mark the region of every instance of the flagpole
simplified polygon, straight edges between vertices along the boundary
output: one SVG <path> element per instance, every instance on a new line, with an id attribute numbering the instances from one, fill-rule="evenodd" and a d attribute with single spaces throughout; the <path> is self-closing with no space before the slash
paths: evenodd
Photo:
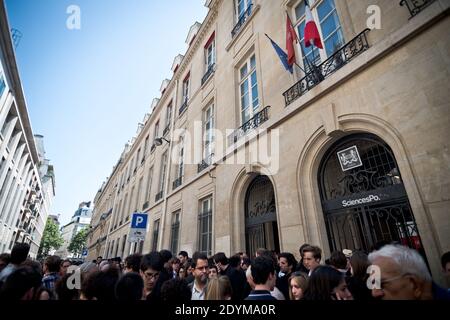
<path id="1" fill-rule="evenodd" d="M 311 62 L 307 57 L 303 49 L 300 38 L 297 35 L 297 40 L 298 40 L 301 51 L 302 57 L 305 58 L 307 63 L 311 70 L 314 70 Z M 292 19 L 291 19 L 287 10 L 285 10 L 286 13 L 288 17 L 291 24 L 292 29 L 296 32 L 294 27 L 292 23 Z M 295 63 L 303 72 L 305 75 L 306 77 L 306 71 L 302 68 L 296 63 Z"/>

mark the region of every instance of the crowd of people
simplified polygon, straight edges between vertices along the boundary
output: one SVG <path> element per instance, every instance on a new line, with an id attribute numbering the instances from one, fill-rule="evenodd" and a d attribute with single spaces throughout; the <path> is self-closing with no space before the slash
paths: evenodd
<path id="1" fill-rule="evenodd" d="M 21 243 L 14 246 L 10 254 L 0 254 L 0 300 L 77 300 L 128 301 L 147 300 L 155 302 L 182 303 L 194 300 L 228 300 L 232 301 L 253 300 L 303 300 L 310 301 L 349 300 L 366 301 L 374 299 L 399 300 L 450 300 L 450 291 L 439 286 L 433 281 L 426 262 L 416 250 L 397 244 L 386 244 L 367 254 L 362 251 L 343 250 L 334 252 L 322 262 L 322 250 L 317 246 L 305 244 L 299 248 L 300 262 L 289 252 L 278 253 L 261 248 L 252 259 L 242 252 L 227 257 L 225 253 L 219 252 L 210 257 L 197 251 L 190 258 L 186 251 L 180 251 L 177 256 L 167 250 L 145 254 L 132 254 L 125 258 L 104 259 L 100 257 L 73 267 L 74 261 L 49 255 L 42 263 L 28 258 L 29 244 Z M 448 278 L 450 274 L 450 251 L 442 255 L 442 268 Z M 376 266 L 380 272 L 368 273 L 369 266 Z"/>

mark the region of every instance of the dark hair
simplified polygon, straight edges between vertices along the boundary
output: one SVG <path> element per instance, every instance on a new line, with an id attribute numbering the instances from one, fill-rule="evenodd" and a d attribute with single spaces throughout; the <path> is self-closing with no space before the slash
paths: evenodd
<path id="1" fill-rule="evenodd" d="M 340 251 L 334 251 L 331 255 L 329 261 L 331 266 L 333 266 L 338 269 L 345 269 L 347 266 L 347 259 L 344 254 Z"/>
<path id="2" fill-rule="evenodd" d="M 188 253 L 185 251 L 181 251 L 177 254 L 179 255 L 183 255 L 181 256 L 188 258 Z"/>
<path id="3" fill-rule="evenodd" d="M 221 263 L 223 265 L 227 265 L 229 262 L 228 258 L 226 257 L 225 253 L 221 252 L 217 252 L 213 257 L 214 261 L 217 263 Z"/>
<path id="4" fill-rule="evenodd" d="M 8 253 L 4 253 L 0 254 L 0 260 L 2 260 L 5 264 L 5 265 L 9 264 L 11 259 L 11 255 Z"/>
<path id="5" fill-rule="evenodd" d="M 142 255 L 138 253 L 136 253 L 131 255 L 130 255 L 125 258 L 125 267 L 132 269 L 133 272 L 139 272 L 140 267 L 142 258 Z"/>
<path id="6" fill-rule="evenodd" d="M 303 252 L 304 248 L 312 246 L 311 245 L 306 243 L 304 244 L 299 247 L 299 252 L 301 257 L 303 256 Z"/>
<path id="7" fill-rule="evenodd" d="M 445 269 L 446 264 L 450 262 L 450 251 L 449 251 L 445 253 L 444 253 L 441 258 L 441 264 L 443 269 Z"/>
<path id="8" fill-rule="evenodd" d="M 91 300 L 95 297 L 98 301 L 114 301 L 115 299 L 114 289 L 119 277 L 119 270 L 116 268 L 109 268 L 105 271 L 96 271 L 92 273 L 83 281 L 81 290 L 86 298 Z"/>
<path id="9" fill-rule="evenodd" d="M 232 256 L 228 259 L 229 261 L 230 267 L 235 268 L 236 268 L 241 265 L 240 264 L 241 259 L 239 254 L 236 254 Z"/>
<path id="10" fill-rule="evenodd" d="M 173 256 L 171 252 L 171 251 L 164 249 L 162 250 L 160 250 L 160 254 L 164 263 L 168 262 L 172 257 Z"/>
<path id="11" fill-rule="evenodd" d="M 279 260 L 281 258 L 285 258 L 287 260 L 288 266 L 292 266 L 294 269 L 297 264 L 297 262 L 293 254 L 288 252 L 283 252 L 278 255 Z"/>
<path id="12" fill-rule="evenodd" d="M 167 302 L 174 302 L 178 303 L 183 302 L 190 302 L 192 293 L 188 286 L 188 283 L 184 279 L 176 278 L 175 279 L 171 279 L 163 283 L 161 289 L 161 297 L 162 301 Z"/>
<path id="13" fill-rule="evenodd" d="M 272 253 L 270 252 L 271 251 L 264 248 L 258 248 L 256 251 L 257 255 L 260 256 L 265 255 L 272 256 Z"/>
<path id="14" fill-rule="evenodd" d="M 344 275 L 340 272 L 334 268 L 329 266 L 318 266 L 312 273 L 309 279 L 308 287 L 305 293 L 304 300 L 311 300 L 326 301 L 331 300 L 331 294 L 334 288 L 336 288 L 344 279 Z"/>
<path id="15" fill-rule="evenodd" d="M 367 270 L 370 264 L 367 254 L 361 251 L 354 251 L 350 259 L 350 264 L 352 268 L 353 272 L 353 277 L 364 280 L 368 277 Z"/>
<path id="16" fill-rule="evenodd" d="M 27 266 L 23 266 L 18 268 L 9 275 L 6 279 L 4 283 L 1 287 L 0 294 L 0 301 L 3 300 L 4 301 L 21 300 L 28 290 L 32 288 L 36 290 L 41 286 L 42 276 L 35 270 L 31 267 Z"/>
<path id="17" fill-rule="evenodd" d="M 195 252 L 193 255 L 193 261 L 194 269 L 197 265 L 197 261 L 200 260 L 208 260 L 207 256 L 206 255 L 206 254 L 198 252 Z"/>
<path id="18" fill-rule="evenodd" d="M 18 265 L 25 261 L 27 258 L 30 248 L 29 244 L 25 243 L 16 243 L 12 249 L 11 254 L 11 258 L 10 262 L 13 264 Z"/>
<path id="19" fill-rule="evenodd" d="M 313 256 L 313 258 L 320 261 L 321 259 L 322 250 L 319 247 L 315 246 L 307 246 L 303 248 L 303 255 L 306 252 L 312 252 Z M 303 256 L 302 257 L 303 259 Z"/>
<path id="20" fill-rule="evenodd" d="M 275 265 L 273 259 L 267 256 L 263 255 L 259 256 L 254 259 L 251 265 L 251 273 L 253 280 L 255 284 L 264 284 L 266 283 L 268 279 L 270 274 L 275 274 Z"/>
<path id="21" fill-rule="evenodd" d="M 98 256 L 97 259 L 101 259 L 102 261 L 103 257 L 102 256 Z"/>
<path id="22" fill-rule="evenodd" d="M 150 268 L 156 271 L 162 271 L 164 267 L 164 263 L 160 253 L 155 251 L 150 253 L 143 256 L 142 258 L 140 267 L 141 271 L 145 272 L 146 270 Z"/>
<path id="23" fill-rule="evenodd" d="M 78 300 L 79 296 L 79 290 L 75 289 L 76 288 L 70 289 L 68 288 L 67 282 L 69 278 L 73 274 L 66 273 L 65 275 L 56 281 L 55 286 L 55 291 L 59 300 L 62 301 L 67 301 Z"/>
<path id="24" fill-rule="evenodd" d="M 48 256 L 45 260 L 44 265 L 46 265 L 49 272 L 53 273 L 55 272 L 59 272 L 61 264 L 61 258 L 58 256 L 54 255 L 52 256 Z"/>
<path id="25" fill-rule="evenodd" d="M 251 264 L 251 260 L 247 257 L 243 257 L 245 258 L 242 258 L 242 264 L 244 264 L 248 266 Z"/>
<path id="26" fill-rule="evenodd" d="M 115 286 L 115 296 L 117 300 L 122 301 L 134 301 L 141 300 L 143 292 L 144 284 L 142 277 L 138 274 L 133 272 L 129 272 L 131 273 L 124 274 L 117 282 Z"/>

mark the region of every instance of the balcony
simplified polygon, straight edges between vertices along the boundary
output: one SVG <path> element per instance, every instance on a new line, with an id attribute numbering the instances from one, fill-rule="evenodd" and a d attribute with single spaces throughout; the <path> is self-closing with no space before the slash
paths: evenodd
<path id="1" fill-rule="evenodd" d="M 422 11 L 422 10 L 435 1 L 436 0 L 401 0 L 399 4 L 401 5 L 399 6 L 406 6 L 411 14 L 411 18 L 413 17 Z"/>
<path id="2" fill-rule="evenodd" d="M 169 133 L 170 129 L 170 122 L 163 131 L 163 136 L 164 136 L 168 135 L 166 134 Z"/>
<path id="3" fill-rule="evenodd" d="M 212 162 L 212 155 L 209 155 L 198 164 L 198 173 L 199 173 L 210 166 Z"/>
<path id="4" fill-rule="evenodd" d="M 213 64 L 209 66 L 208 69 L 202 78 L 201 83 L 202 86 L 210 77 L 215 71 L 215 64 Z"/>
<path id="5" fill-rule="evenodd" d="M 175 189 L 182 185 L 182 179 L 183 181 L 182 177 L 183 178 L 182 176 L 178 178 L 173 181 L 172 189 L 174 190 Z"/>
<path id="6" fill-rule="evenodd" d="M 259 112 L 253 117 L 236 130 L 234 130 L 234 132 L 228 136 L 228 144 L 229 146 L 235 143 L 243 136 L 248 132 L 253 129 L 258 128 L 262 123 L 266 122 L 269 118 L 268 112 L 270 107 L 271 106 L 266 106 L 263 110 Z"/>
<path id="7" fill-rule="evenodd" d="M 158 200 L 162 199 L 163 195 L 163 191 L 161 191 L 157 193 L 155 197 L 155 202 L 160 201 Z"/>
<path id="8" fill-rule="evenodd" d="M 307 73 L 304 77 L 285 92 L 283 94 L 285 101 L 285 106 L 288 106 L 296 100 L 332 74 L 344 66 L 369 48 L 366 34 L 371 29 L 366 29 L 343 46 L 325 61 L 319 65 L 311 68 L 312 70 Z"/>
<path id="9" fill-rule="evenodd" d="M 238 21 L 234 27 L 231 33 L 233 38 L 236 36 L 241 29 L 242 27 L 249 17 L 251 15 L 252 9 L 253 4 L 251 3 L 243 14 L 239 17 Z"/>
<path id="10" fill-rule="evenodd" d="M 179 115 L 183 114 L 186 109 L 187 109 L 188 103 L 187 99 L 185 99 L 184 103 L 182 105 L 179 109 Z"/>

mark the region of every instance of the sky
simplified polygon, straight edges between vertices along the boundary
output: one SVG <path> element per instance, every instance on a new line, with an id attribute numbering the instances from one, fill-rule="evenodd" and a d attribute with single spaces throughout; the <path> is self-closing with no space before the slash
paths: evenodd
<path id="1" fill-rule="evenodd" d="M 136 133 L 137 125 L 149 110 L 152 100 L 161 96 L 159 90 L 163 80 L 172 76 L 171 66 L 175 56 L 187 52 L 185 41 L 190 27 L 197 21 L 202 22 L 208 12 L 203 0 L 38 0 L 6 0 L 10 28 L 19 29 L 23 35 L 16 50 L 16 56 L 33 132 L 44 136 L 46 156 L 54 166 L 56 187 L 56 193 L 50 213 L 59 214 L 62 225 L 68 223 L 80 202 L 93 200 L 102 183 L 110 175 L 126 144 Z M 67 21 L 74 22 L 74 11 L 66 12 L 70 5 L 76 5 L 80 10 L 80 29 L 68 29 Z"/>

